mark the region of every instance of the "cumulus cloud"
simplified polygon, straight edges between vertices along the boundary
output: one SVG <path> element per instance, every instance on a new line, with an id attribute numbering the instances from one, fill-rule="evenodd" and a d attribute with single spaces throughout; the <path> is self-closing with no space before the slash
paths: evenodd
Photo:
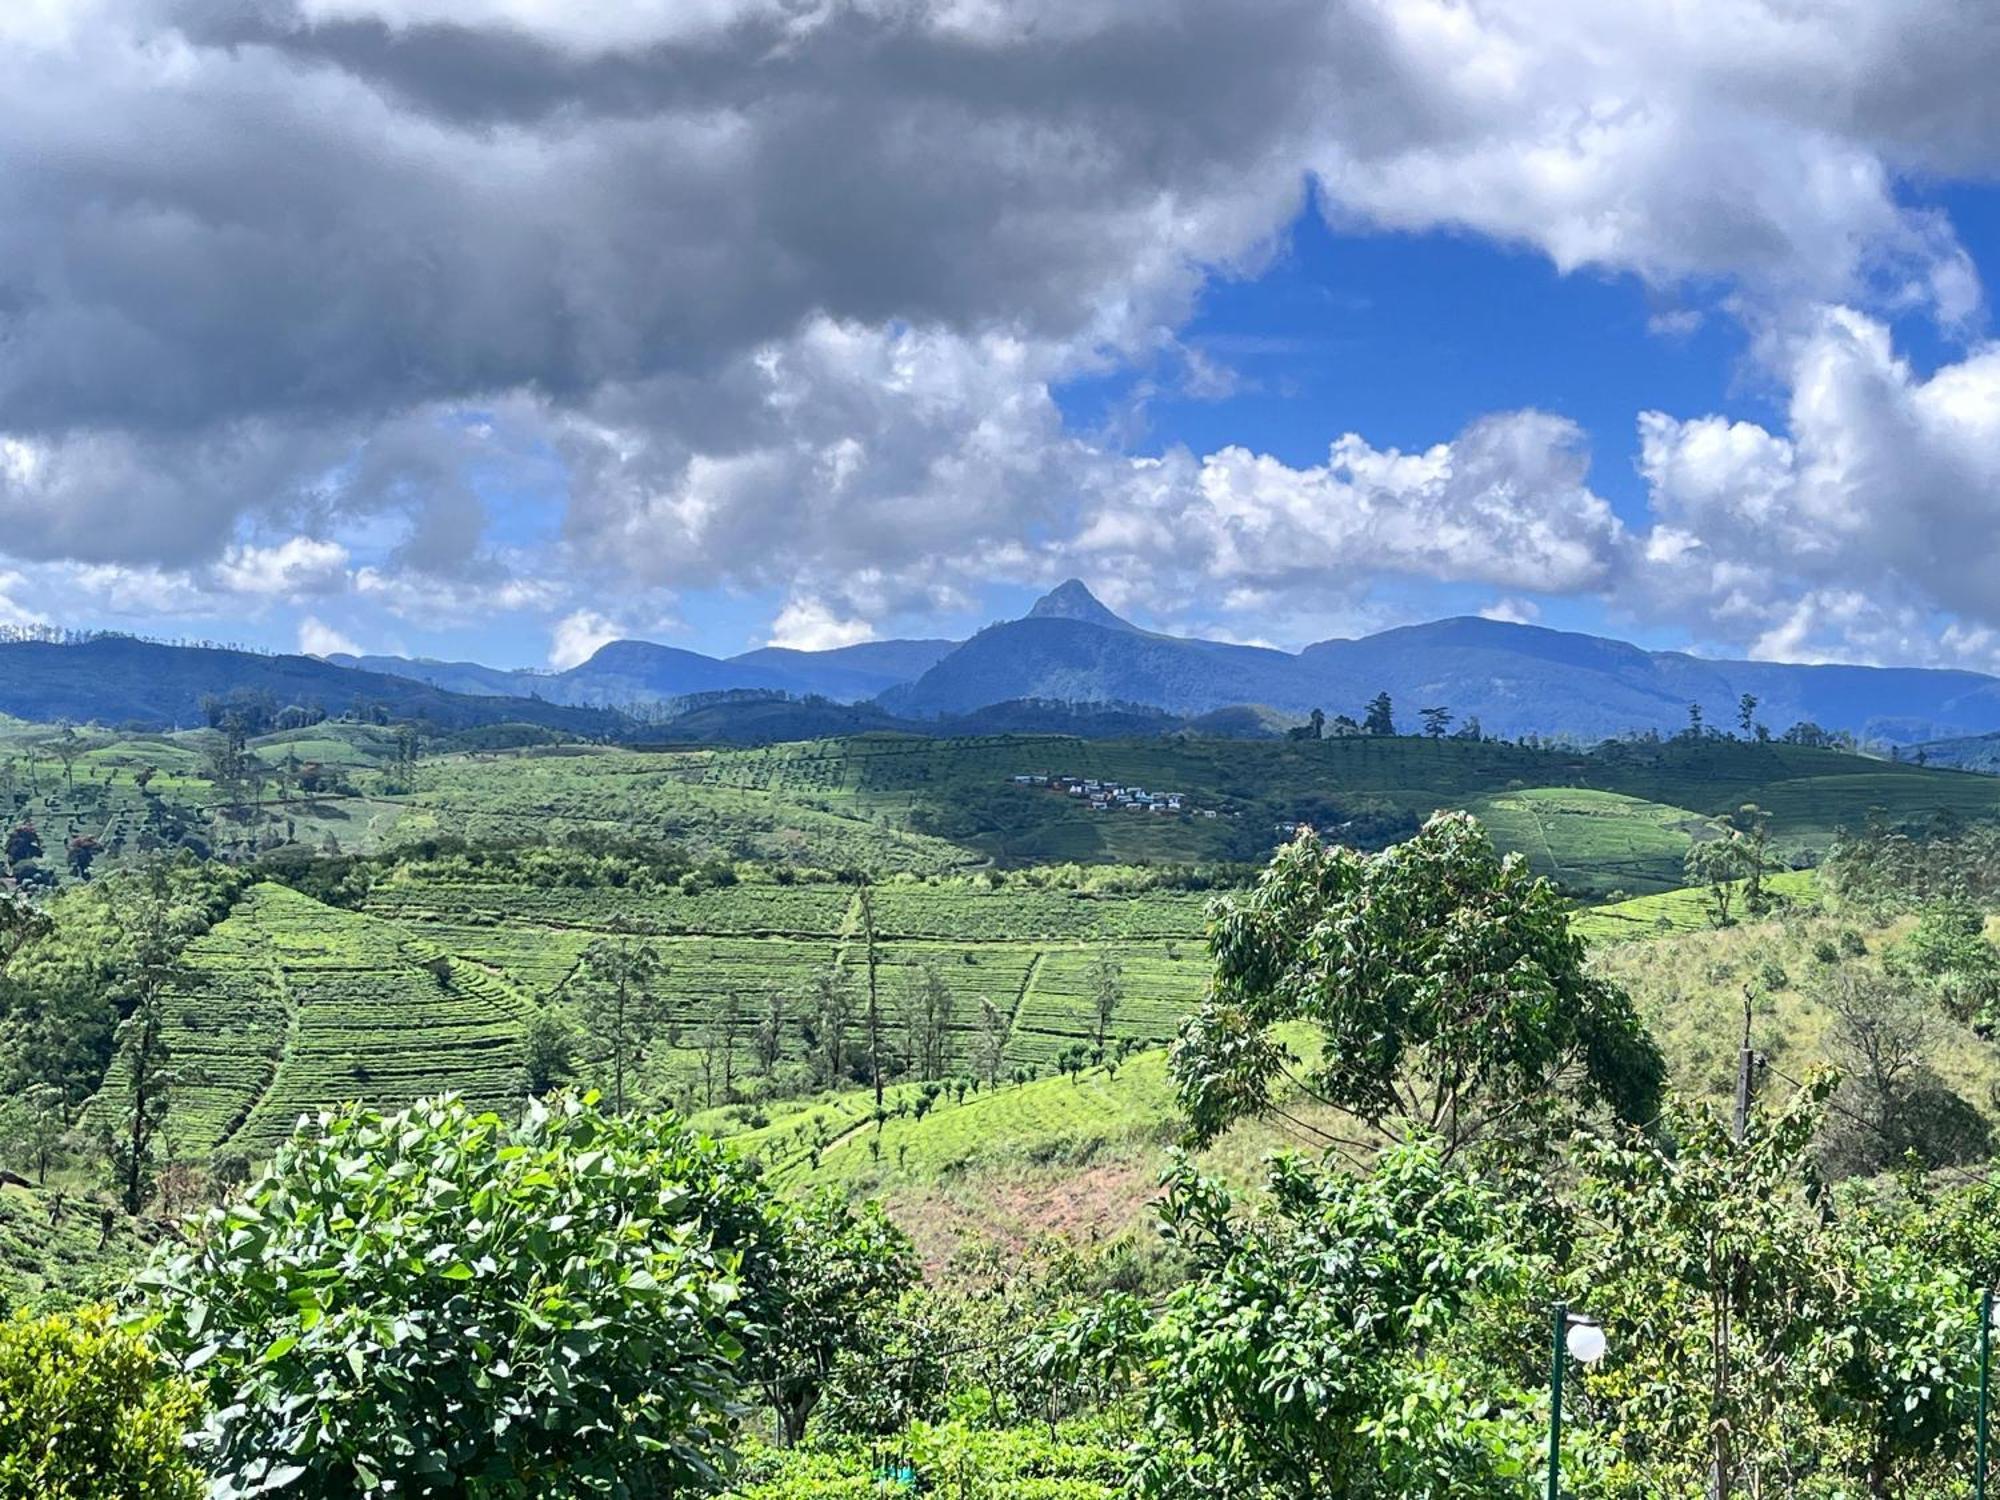
<path id="1" fill-rule="evenodd" d="M 1647 8 L 1544 0 L 1284 0 L 1238 8 L 1191 0 L 646 0 L 616 6 L 490 0 L 33 0 L 1 8 L 0 327 L 0 543 L 8 557 L 75 569 L 121 611 L 185 613 L 229 600 L 356 599 L 420 622 L 561 611 L 553 653 L 567 657 L 610 625 L 579 600 L 730 585 L 784 596 L 773 638 L 836 640 L 964 598 L 981 578 L 1033 580 L 1088 562 L 1126 599 L 1184 613 L 1190 589 L 1244 612 L 1275 601 L 1355 614 L 1358 571 L 1483 583 L 1510 594 L 1591 592 L 1643 573 L 1648 607 L 1699 609 L 1746 642 L 1795 639 L 1753 595 L 1776 577 L 1987 619 L 1991 546 L 1933 547 L 1853 514 L 1899 468 L 1954 538 L 1953 485 L 1989 477 L 1976 450 L 1986 355 L 1918 381 L 1866 332 L 1887 308 L 1974 327 L 1984 292 L 1948 220 L 1901 193 L 1906 174 L 1985 176 L 2000 168 L 1999 30 L 1958 0 L 1762 0 Z M 1629 538 L 1587 485 L 1580 436 L 1544 413 L 1498 414 L 1418 453 L 1343 436 L 1321 465 L 1295 467 L 1239 447 L 1134 460 L 1110 437 L 1072 432 L 1052 393 L 1077 375 L 1129 368 L 1171 347 L 1207 277 L 1260 267 L 1308 196 L 1339 225 L 1465 230 L 1661 287 L 1663 333 L 1686 333 L 1721 289 L 1798 392 L 1786 433 L 1649 415 L 1645 444 L 1659 524 Z M 554 510 L 522 561 L 495 518 L 528 502 Z M 1223 395 L 1234 377 L 1198 351 L 1184 355 L 1187 393 Z M 1806 311 L 1823 302 L 1860 308 L 1843 329 Z"/>
<path id="2" fill-rule="evenodd" d="M 812 651 L 826 650 L 865 642 L 876 638 L 875 628 L 867 620 L 842 616 L 821 599 L 789 599 L 774 621 L 767 644 L 771 646 Z"/>
<path id="3" fill-rule="evenodd" d="M 1389 574 L 1439 581 L 1474 581 L 1549 593 L 1584 593 L 1609 580 L 1624 542 L 1623 528 L 1607 503 L 1588 489 L 1588 450 L 1575 423 L 1546 413 L 1525 410 L 1481 419 L 1451 441 L 1416 453 L 1377 448 L 1351 433 L 1332 444 L 1326 464 L 1302 468 L 1236 447 L 1197 459 L 1183 452 L 1129 465 L 1105 482 L 1069 547 L 1089 568 L 1116 578 L 1126 599 L 1156 603 L 1217 586 L 1233 594 L 1239 606 L 1297 604 L 1341 577 L 1358 582 Z"/>
<path id="4" fill-rule="evenodd" d="M 606 644 L 636 634 L 599 612 L 583 609 L 572 612 L 555 623 L 547 662 L 552 669 L 563 670 L 582 664 Z"/>
<path id="5" fill-rule="evenodd" d="M 320 657 L 329 657 L 337 654 L 362 655 L 362 649 L 352 638 L 314 616 L 308 614 L 300 622 L 298 632 L 298 649 L 303 654 Z"/>
<path id="6" fill-rule="evenodd" d="M 1825 308 L 1782 352 L 1791 393 L 1784 432 L 1712 415 L 1681 420 L 1653 411 L 1640 418 L 1641 464 L 1657 524 L 1646 540 L 1637 577 L 1654 612 L 1669 617 L 1707 619 L 1718 637 L 1747 644 L 1759 654 L 1807 659 L 1854 656 L 1895 662 L 1991 658 L 1980 629 L 2000 626 L 2000 346 L 1982 345 L 1924 377 L 1897 355 L 1886 325 L 1849 308 Z"/>

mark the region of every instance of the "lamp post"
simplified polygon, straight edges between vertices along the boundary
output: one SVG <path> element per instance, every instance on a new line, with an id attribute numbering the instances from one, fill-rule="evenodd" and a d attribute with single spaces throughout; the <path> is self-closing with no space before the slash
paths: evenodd
<path id="1" fill-rule="evenodd" d="M 1552 1308 L 1551 1370 L 1551 1402 L 1547 1464 L 1547 1500 L 1560 1500 L 1559 1461 L 1561 1442 L 1564 1374 L 1567 1361 L 1572 1358 L 1584 1366 L 1595 1365 L 1605 1356 L 1607 1344 L 1603 1329 L 1596 1319 L 1570 1310 L 1566 1303 L 1558 1302 Z"/>
<path id="2" fill-rule="evenodd" d="M 1986 1500 L 1988 1479 L 1989 1394 L 1991 1339 L 1994 1316 L 1994 1293 L 1990 1287 L 1982 1290 L 1980 1304 L 1978 1403 L 1976 1423 L 1976 1459 L 1975 1500 Z"/>

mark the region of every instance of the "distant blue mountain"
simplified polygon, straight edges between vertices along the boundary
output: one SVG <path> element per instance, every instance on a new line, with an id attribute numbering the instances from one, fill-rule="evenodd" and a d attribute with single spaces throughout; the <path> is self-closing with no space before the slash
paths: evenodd
<path id="1" fill-rule="evenodd" d="M 273 710 L 295 705 L 339 714 L 358 707 L 377 709 L 397 719 L 421 719 L 449 729 L 513 722 L 528 723 L 584 735 L 610 735 L 628 727 L 614 715 L 522 696 L 473 695 L 451 691 L 409 676 L 366 671 L 310 656 L 270 656 L 230 649 L 171 645 L 118 636 L 105 636 L 74 643 L 35 641 L 0 642 L 0 713 L 43 722 L 60 719 L 152 728 L 189 727 L 204 723 L 203 698 L 249 692 L 265 697 Z"/>
<path id="2" fill-rule="evenodd" d="M 606 644 L 587 661 L 562 672 L 497 669 L 474 663 L 385 656 L 332 656 L 327 660 L 360 669 L 403 676 L 461 693 L 540 697 L 553 703 L 641 709 L 670 700 L 736 689 L 825 697 L 840 703 L 860 703 L 921 674 L 959 643 L 945 640 L 887 640 L 815 652 L 781 648 L 761 648 L 727 659 L 645 641 L 623 640 Z"/>
<path id="3" fill-rule="evenodd" d="M 1171 636 L 1137 629 L 1072 579 L 1039 600 L 1025 617 L 990 626 L 967 641 L 890 640 L 816 652 L 764 647 L 726 660 L 646 641 L 616 641 L 564 672 L 507 671 L 478 664 L 381 657 L 279 658 L 107 640 L 81 655 L 26 656 L 26 646 L 0 647 L 0 711 L 40 718 L 185 720 L 202 692 L 251 684 L 290 697 L 395 699 L 397 713 L 426 713 L 466 723 L 511 717 L 549 724 L 561 709 L 653 710 L 674 700 L 737 692 L 869 706 L 879 717 L 798 713 L 723 704 L 705 710 L 714 727 L 755 720 L 765 735 L 785 724 L 931 725 L 939 732 L 1006 704 L 993 722 L 1044 722 L 1055 704 L 1118 706 L 1089 722 L 1137 724 L 1132 708 L 1157 710 L 1163 724 L 1232 724 L 1242 733 L 1319 710 L 1360 718 L 1367 700 L 1387 690 L 1403 728 L 1415 728 L 1421 708 L 1438 705 L 1498 736 L 1565 735 L 1588 741 L 1632 731 L 1678 732 L 1696 702 L 1710 724 L 1733 728 L 1745 692 L 1759 699 L 1756 718 L 1777 734 L 1799 720 L 1903 745 L 2000 733 L 2000 679 L 1973 672 L 1715 660 L 1576 633 L 1474 618 L 1454 618 L 1286 651 Z"/>
<path id="4" fill-rule="evenodd" d="M 1973 672 L 1713 660 L 1675 652 L 1651 652 L 1617 640 L 1476 618 L 1453 618 L 1350 640 L 1325 641 L 1293 653 L 1140 632 L 1113 614 L 1073 579 L 1040 602 L 1025 618 L 988 627 L 910 683 L 883 693 L 884 707 L 914 719 L 963 714 L 989 703 L 1018 699 L 1143 703 L 1188 716 L 1254 703 L 1302 718 L 1314 708 L 1358 718 L 1375 693 L 1389 691 L 1406 729 L 1415 727 L 1421 707 L 1445 706 L 1461 721 L 1475 715 L 1486 732 L 1511 737 L 1532 733 L 1594 739 L 1636 730 L 1676 731 L 1687 726 L 1689 704 L 1699 703 L 1709 724 L 1732 727 L 1744 692 L 1760 699 L 1756 718 L 1778 733 L 1799 720 L 1899 743 L 2000 730 L 2000 680 Z"/>

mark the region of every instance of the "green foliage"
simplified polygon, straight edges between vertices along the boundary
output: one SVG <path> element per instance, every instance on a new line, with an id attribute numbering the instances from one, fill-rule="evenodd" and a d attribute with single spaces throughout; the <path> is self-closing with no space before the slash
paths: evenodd
<path id="1" fill-rule="evenodd" d="M 799 1441 L 837 1366 L 846 1359 L 868 1361 L 883 1352 L 883 1324 L 896 1300 L 918 1280 L 918 1270 L 910 1241 L 885 1218 L 878 1204 L 857 1208 L 842 1194 L 824 1189 L 781 1216 L 781 1266 L 774 1276 L 779 1301 L 770 1310 L 770 1329 L 757 1344 L 751 1366 L 778 1418 L 787 1444 Z"/>
<path id="2" fill-rule="evenodd" d="M 194 1385 L 173 1373 L 142 1337 L 118 1326 L 112 1308 L 97 1306 L 38 1318 L 22 1315 L 0 1323 L 0 1500 L 197 1500 L 207 1492 L 202 1476 L 186 1455 L 182 1438 L 200 1410 Z"/>
<path id="3" fill-rule="evenodd" d="M 1559 1100 L 1570 1077 L 1582 1102 L 1603 1101 L 1628 1121 L 1649 1119 L 1656 1110 L 1665 1066 L 1622 991 L 1585 971 L 1583 946 L 1570 930 L 1566 907 L 1548 882 L 1530 877 L 1518 857 L 1501 858 L 1475 822 L 1464 815 L 1439 814 L 1415 839 L 1372 857 L 1302 838 L 1280 852 L 1252 893 L 1220 908 L 1209 942 L 1216 966 L 1214 997 L 1185 1025 L 1174 1049 L 1174 1071 L 1195 1138 L 1204 1142 L 1262 1103 L 1284 1062 L 1269 1030 L 1283 1021 L 1311 1021 L 1324 1037 L 1307 1081 L 1315 1095 L 1375 1126 L 1399 1118 L 1441 1131 L 1454 1146 L 1491 1126 L 1523 1121 Z"/>
<path id="4" fill-rule="evenodd" d="M 388 1116 L 348 1107 L 300 1133 L 246 1196 L 211 1214 L 188 1247 L 171 1249 L 138 1279 L 161 1347 L 206 1385 L 212 1411 L 199 1448 L 217 1477 L 217 1495 L 691 1495 L 717 1487 L 728 1464 L 746 1337 L 755 1332 L 741 1289 L 766 1275 L 771 1247 L 758 1195 L 744 1169 L 670 1118 L 636 1119 L 601 1114 L 587 1098 L 533 1105 L 517 1128 L 447 1099 Z"/>
<path id="5" fill-rule="evenodd" d="M 1985 939 L 1983 913 L 1968 900 L 1955 899 L 1924 906 L 1914 933 L 1887 953 L 1886 961 L 1891 970 L 1923 988 L 1952 1017 L 1990 1030 L 2000 1023 L 2000 951 Z"/>
<path id="6" fill-rule="evenodd" d="M 1536 1277 L 1516 1204 L 1448 1163 L 1439 1141 L 1411 1140 L 1388 1148 L 1364 1175 L 1282 1157 L 1272 1166 L 1269 1212 L 1245 1220 L 1222 1189 L 1182 1166 L 1169 1176 L 1161 1228 L 1188 1261 L 1190 1278 L 1156 1311 L 1120 1295 L 1064 1329 L 1053 1346 L 1053 1364 L 1108 1362 L 1142 1375 L 1143 1436 L 1133 1484 L 1140 1495 L 1168 1500 L 1197 1497 L 1460 1497 L 1518 1495 L 1532 1464 L 1539 1424 L 1521 1390 L 1485 1386 L 1464 1358 L 1466 1328 L 1485 1310 L 1507 1320 L 1530 1317 L 1524 1300 Z"/>

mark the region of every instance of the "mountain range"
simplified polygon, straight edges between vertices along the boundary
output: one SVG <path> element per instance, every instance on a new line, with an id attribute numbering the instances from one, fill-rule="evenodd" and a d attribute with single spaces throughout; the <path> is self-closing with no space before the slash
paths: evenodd
<path id="1" fill-rule="evenodd" d="M 766 739 L 787 725 L 973 732 L 974 727 L 1060 723 L 1191 728 L 1198 732 L 1267 733 L 1314 710 L 1357 718 L 1377 692 L 1389 692 L 1404 730 L 1433 705 L 1496 736 L 1565 735 L 1584 740 L 1687 727 L 1691 703 L 1715 726 L 1734 727 L 1743 695 L 1756 697 L 1755 720 L 1777 734 L 1798 721 L 1901 745 L 2000 732 L 2000 679 L 1971 671 L 1738 661 L 1646 650 L 1614 639 L 1465 616 L 1313 644 L 1297 652 L 1162 634 L 1134 627 L 1072 579 L 1039 600 L 1024 617 L 987 626 L 968 640 L 883 640 L 817 652 L 770 647 L 723 659 L 642 640 L 615 640 L 572 669 L 550 672 L 387 656 L 282 657 L 100 636 L 80 645 L 0 642 L 0 712 L 28 718 L 151 724 L 195 723 L 201 695 L 243 688 L 338 709 L 359 698 L 400 714 L 458 727 L 516 720 L 584 734 L 645 733 L 632 720 L 688 718 L 689 737 L 728 738 L 733 722 Z M 850 706 L 841 713 L 784 708 L 802 698 Z"/>

